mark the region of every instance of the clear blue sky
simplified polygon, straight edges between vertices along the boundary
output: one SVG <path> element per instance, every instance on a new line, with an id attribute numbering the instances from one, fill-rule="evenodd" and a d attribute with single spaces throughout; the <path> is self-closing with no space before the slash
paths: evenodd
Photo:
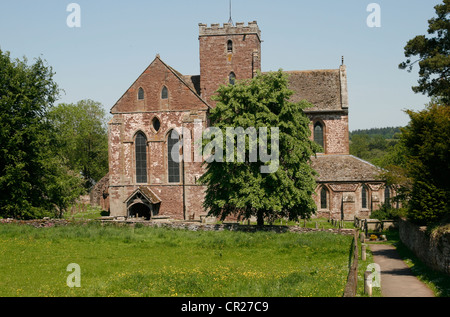
<path id="1" fill-rule="evenodd" d="M 92 99 L 102 103 L 108 111 L 155 57 L 159 53 L 164 61 L 185 75 L 199 74 L 198 23 L 223 23 L 229 21 L 228 0 L 196 0 L 192 1 L 170 0 L 163 1 L 73 0 L 3 0 L 0 4 L 0 48 L 4 51 L 9 51 L 14 58 L 27 57 L 30 62 L 39 56 L 46 60 L 56 73 L 55 79 L 65 92 L 59 102 L 74 103 L 83 99 Z M 398 64 L 405 60 L 403 49 L 408 40 L 419 34 L 426 34 L 429 19 L 435 16 L 434 6 L 442 0 L 317 0 L 313 1 L 293 0 L 233 0 L 233 22 L 246 22 L 256 20 L 262 32 L 262 71 L 279 70 L 301 70 L 338 68 L 344 54 L 348 72 L 350 112 L 350 130 L 369 128 L 406 125 L 409 120 L 403 109 L 421 110 L 430 98 L 412 92 L 411 87 L 417 83 L 418 78 L 417 69 L 410 73 L 398 69 Z M 369 28 L 365 22 L 369 14 L 365 9 L 373 1 L 381 6 L 381 28 Z M 70 2 L 78 3 L 81 8 L 81 28 L 69 28 L 65 22 L 70 13 L 65 10 Z"/>

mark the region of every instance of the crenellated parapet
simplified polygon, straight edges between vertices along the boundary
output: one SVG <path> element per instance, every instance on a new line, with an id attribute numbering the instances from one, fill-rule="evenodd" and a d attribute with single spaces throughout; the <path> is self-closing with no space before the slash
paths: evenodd
<path id="1" fill-rule="evenodd" d="M 216 24 L 212 24 L 209 26 L 205 24 L 199 23 L 199 35 L 202 36 L 234 35 L 238 35 L 255 34 L 261 39 L 261 32 L 258 25 L 256 21 L 251 21 L 253 22 L 248 22 L 248 25 L 242 22 L 239 22 L 234 25 L 230 23 Z"/>

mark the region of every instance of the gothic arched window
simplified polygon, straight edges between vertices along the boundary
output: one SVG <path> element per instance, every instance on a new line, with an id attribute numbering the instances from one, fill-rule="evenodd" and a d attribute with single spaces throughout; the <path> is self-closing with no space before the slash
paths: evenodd
<path id="1" fill-rule="evenodd" d="M 147 140 L 145 136 L 141 131 L 136 135 L 135 142 L 135 149 L 136 171 L 136 183 L 147 183 Z"/>
<path id="2" fill-rule="evenodd" d="M 389 186 L 386 186 L 385 189 L 385 205 L 388 207 L 390 207 L 390 190 Z"/>
<path id="3" fill-rule="evenodd" d="M 168 99 L 168 90 L 166 86 L 165 85 L 162 89 L 161 95 L 161 99 Z"/>
<path id="4" fill-rule="evenodd" d="M 144 91 L 142 87 L 140 87 L 138 91 L 138 100 L 144 100 L 145 94 L 144 96 Z"/>
<path id="5" fill-rule="evenodd" d="M 328 207 L 328 191 L 326 187 L 322 187 L 320 194 L 320 203 L 321 209 L 327 209 Z"/>
<path id="6" fill-rule="evenodd" d="M 234 85 L 236 80 L 236 76 L 234 72 L 231 72 L 229 75 L 229 83 L 232 85 Z"/>
<path id="7" fill-rule="evenodd" d="M 180 147 L 180 138 L 178 133 L 173 129 L 168 135 L 168 141 L 167 139 L 168 149 L 167 155 L 168 161 L 168 183 L 180 183 L 180 164 L 181 160 Z"/>
<path id="8" fill-rule="evenodd" d="M 362 187 L 361 197 L 362 207 L 363 209 L 367 208 L 367 196 L 368 192 L 366 187 L 364 184 Z"/>
<path id="9" fill-rule="evenodd" d="M 318 144 L 323 148 L 324 148 L 324 138 L 323 127 L 321 123 L 320 122 L 316 122 L 314 126 L 314 141 Z"/>

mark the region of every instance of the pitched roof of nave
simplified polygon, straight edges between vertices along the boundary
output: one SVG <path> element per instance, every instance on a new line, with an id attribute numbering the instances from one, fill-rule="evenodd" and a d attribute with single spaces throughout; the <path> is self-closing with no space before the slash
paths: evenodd
<path id="1" fill-rule="evenodd" d="M 306 100 L 315 106 L 305 110 L 306 113 L 323 112 L 347 111 L 348 107 L 346 68 L 344 65 L 337 69 L 322 69 L 314 70 L 292 71 L 282 71 L 289 75 L 289 88 L 295 93 L 291 98 L 292 103 Z"/>
<path id="2" fill-rule="evenodd" d="M 327 111 L 341 111 L 346 108 L 342 98 L 343 88 L 341 84 L 341 73 L 340 69 L 333 69 L 329 70 L 325 69 L 323 70 L 291 71 L 285 71 L 289 76 L 290 89 L 294 91 L 294 95 L 291 97 L 291 101 L 298 102 L 304 99 L 313 104 L 314 107 L 307 109 L 306 112 Z"/>

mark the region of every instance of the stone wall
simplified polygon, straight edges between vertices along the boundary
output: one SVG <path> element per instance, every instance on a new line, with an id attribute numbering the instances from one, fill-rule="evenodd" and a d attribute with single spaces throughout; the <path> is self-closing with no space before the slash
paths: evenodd
<path id="1" fill-rule="evenodd" d="M 93 206 L 98 206 L 102 208 L 103 210 L 108 211 L 109 209 L 109 202 L 107 198 L 108 197 L 109 177 L 109 173 L 108 173 L 95 185 L 89 194 L 90 198 L 90 204 Z"/>
<path id="2" fill-rule="evenodd" d="M 237 223 L 221 224 L 203 224 L 198 222 L 166 221 L 161 222 L 157 221 L 122 221 L 101 219 L 100 221 L 105 224 L 134 226 L 139 225 L 145 227 L 154 227 L 196 231 L 234 231 L 251 232 L 264 231 L 280 233 L 284 233 L 288 232 L 297 233 L 325 232 L 342 235 L 355 236 L 356 229 L 318 229 L 306 228 L 298 226 L 283 226 L 267 225 L 262 227 L 251 225 L 241 225 Z M 48 218 L 25 221 L 12 219 L 8 218 L 9 219 L 0 219 L 0 224 L 10 224 L 29 225 L 37 228 L 41 228 L 59 226 L 65 226 L 73 224 L 84 224 L 97 221 L 99 220 L 92 220 L 74 221 L 62 219 L 52 219 Z M 102 217 L 106 219 L 110 217 Z"/>
<path id="3" fill-rule="evenodd" d="M 210 99 L 221 85 L 228 84 L 229 73 L 233 72 L 238 80 L 253 78 L 255 72 L 261 70 L 261 46 L 260 31 L 256 22 L 249 22 L 248 27 L 242 23 L 238 23 L 234 26 L 227 23 L 222 26 L 218 24 L 213 24 L 209 27 L 203 23 L 199 25 L 200 66 L 201 90 L 201 96 L 213 107 L 216 102 Z M 229 51 L 227 46 L 228 41 L 232 41 L 233 48 Z"/>
<path id="4" fill-rule="evenodd" d="M 426 227 L 420 227 L 409 222 L 403 219 L 399 221 L 399 231 L 401 240 L 421 261 L 434 270 L 450 275 L 450 232 L 441 235 L 431 234 L 431 235 L 426 232 Z"/>
<path id="5" fill-rule="evenodd" d="M 151 64 L 118 101 L 111 111 L 114 116 L 109 124 L 109 177 L 108 202 L 111 215 L 125 217 L 129 215 L 125 202 L 139 187 L 144 186 L 155 193 L 162 202 L 158 213 L 176 219 L 184 219 L 184 210 L 198 218 L 203 211 L 201 204 L 203 200 L 203 187 L 197 185 L 197 179 L 205 172 L 201 162 L 197 160 L 194 154 L 195 131 L 206 128 L 207 112 L 209 108 L 201 98 L 197 95 L 195 85 L 182 75 L 167 65 L 157 56 Z M 180 181 L 176 183 L 169 182 L 168 175 L 168 161 L 169 155 L 167 142 L 171 130 L 175 130 L 180 134 L 184 133 L 183 152 L 186 161 L 180 165 Z M 147 141 L 146 155 L 147 179 L 146 183 L 139 183 L 136 176 L 135 140 L 137 133 L 143 133 Z M 144 91 L 144 100 L 139 100 L 137 92 L 141 87 Z M 168 98 L 162 98 L 162 87 L 166 87 L 168 91 Z M 153 124 L 155 120 L 159 121 L 159 127 L 155 128 Z"/>
<path id="6" fill-rule="evenodd" d="M 243 225 L 236 223 L 214 224 L 206 224 L 198 222 L 180 221 L 131 221 L 103 220 L 104 223 L 122 224 L 131 226 L 138 225 L 146 227 L 158 227 L 174 229 L 180 229 L 194 231 L 236 231 L 249 232 L 266 231 L 280 233 L 284 233 L 288 232 L 297 233 L 326 232 L 334 234 L 346 235 L 351 236 L 355 234 L 356 230 L 354 229 L 335 228 L 331 229 L 321 229 L 307 228 L 299 226 L 289 226 L 267 225 L 261 227 L 253 225 Z"/>

